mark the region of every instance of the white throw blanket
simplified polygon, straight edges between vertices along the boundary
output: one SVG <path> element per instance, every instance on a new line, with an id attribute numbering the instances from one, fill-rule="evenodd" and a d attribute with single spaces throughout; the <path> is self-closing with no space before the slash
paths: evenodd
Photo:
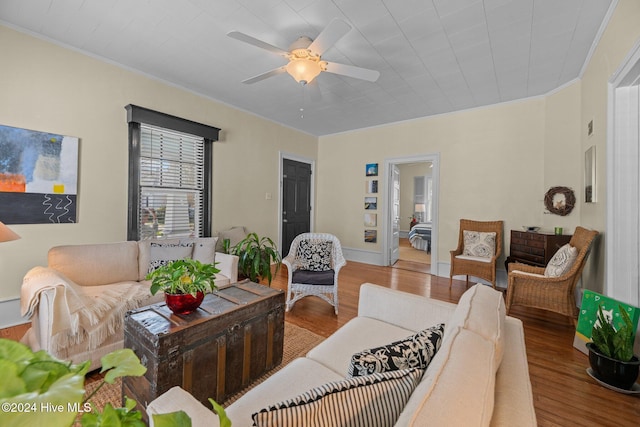
<path id="1" fill-rule="evenodd" d="M 21 290 L 21 315 L 32 317 L 40 302 L 41 294 L 45 291 L 52 291 L 53 301 L 51 348 L 45 350 L 57 354 L 75 344 L 86 343 L 88 351 L 98 347 L 110 336 L 122 329 L 125 311 L 139 307 L 142 302 L 151 298 L 148 283 L 126 282 L 111 285 L 93 286 L 80 286 L 52 269 L 38 266 L 33 268 L 25 278 Z"/>

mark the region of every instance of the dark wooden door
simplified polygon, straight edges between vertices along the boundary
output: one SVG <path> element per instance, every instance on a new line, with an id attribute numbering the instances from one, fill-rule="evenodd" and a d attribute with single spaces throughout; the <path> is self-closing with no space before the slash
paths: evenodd
<path id="1" fill-rule="evenodd" d="M 302 233 L 310 231 L 311 205 L 311 164 L 300 162 L 287 159 L 283 159 L 283 184 L 282 229 L 282 243 L 281 252 L 283 257 L 288 254 L 291 243 L 296 236 Z"/>

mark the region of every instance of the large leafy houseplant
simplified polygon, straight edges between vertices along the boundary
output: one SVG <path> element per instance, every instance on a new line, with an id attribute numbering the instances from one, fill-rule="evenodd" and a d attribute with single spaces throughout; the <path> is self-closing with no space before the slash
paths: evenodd
<path id="1" fill-rule="evenodd" d="M 239 272 L 244 276 L 255 282 L 265 278 L 270 286 L 274 273 L 279 270 L 281 263 L 281 257 L 275 244 L 269 237 L 260 237 L 255 233 L 250 233 L 232 249 L 232 253 L 239 257 L 238 266 Z M 275 270 L 272 274 L 271 265 L 275 263 Z"/>
<path id="2" fill-rule="evenodd" d="M 142 376 L 146 370 L 132 350 L 128 349 L 117 350 L 102 358 L 102 372 L 106 372 L 104 379 L 91 395 L 84 399 L 84 379 L 91 363 L 74 364 L 56 359 L 43 350 L 34 352 L 28 347 L 16 341 L 0 338 L 0 375 L 2 379 L 0 386 L 0 426 L 68 426 L 72 425 L 78 414 L 83 413 L 81 420 L 82 426 L 144 426 L 139 412 L 132 410 L 136 403 L 128 398 L 124 408 L 114 408 L 108 403 L 101 412 L 90 403 L 90 399 L 104 383 L 112 383 L 120 376 Z"/>
<path id="3" fill-rule="evenodd" d="M 85 397 L 84 380 L 90 365 L 89 361 L 77 365 L 56 359 L 43 350 L 35 352 L 23 344 L 12 340 L 0 339 L 0 423 L 4 427 L 25 427 L 38 426 L 65 427 L 73 425 L 81 413 L 80 424 L 84 427 L 145 427 L 141 413 L 135 409 L 136 401 L 127 397 L 123 408 L 115 408 L 108 402 L 102 412 L 89 401 L 105 383 L 113 384 L 118 377 L 144 375 L 146 369 L 131 349 L 116 350 L 102 357 L 102 373 L 106 373 L 102 382 L 89 396 Z M 165 414 L 153 415 L 155 424 L 159 426 L 188 427 L 192 424 L 187 414 L 182 411 Z M 219 418 L 221 427 L 230 427 L 231 423 L 221 406 L 209 399 Z"/>
<path id="4" fill-rule="evenodd" d="M 183 259 L 172 261 L 159 267 L 147 275 L 145 279 L 153 281 L 150 288 L 151 295 L 154 295 L 161 290 L 166 294 L 190 294 L 194 296 L 199 292 L 205 293 L 216 289 L 215 284 L 215 275 L 221 271 L 213 264 L 204 264 L 199 261 L 191 259 Z"/>

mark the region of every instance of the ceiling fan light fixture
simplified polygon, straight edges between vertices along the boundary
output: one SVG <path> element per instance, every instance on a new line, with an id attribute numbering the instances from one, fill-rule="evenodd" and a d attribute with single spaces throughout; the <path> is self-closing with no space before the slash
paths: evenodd
<path id="1" fill-rule="evenodd" d="M 307 59 L 293 59 L 287 64 L 286 69 L 289 74 L 299 83 L 306 84 L 310 83 L 313 79 L 319 75 L 322 70 L 322 68 L 319 62 Z"/>

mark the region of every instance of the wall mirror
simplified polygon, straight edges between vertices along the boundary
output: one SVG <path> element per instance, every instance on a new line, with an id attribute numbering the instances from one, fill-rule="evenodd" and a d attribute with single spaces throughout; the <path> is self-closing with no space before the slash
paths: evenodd
<path id="1" fill-rule="evenodd" d="M 584 177 L 585 183 L 585 194 L 584 192 L 585 199 L 585 203 L 596 203 L 596 146 L 591 146 L 585 153 L 585 173 Z"/>

